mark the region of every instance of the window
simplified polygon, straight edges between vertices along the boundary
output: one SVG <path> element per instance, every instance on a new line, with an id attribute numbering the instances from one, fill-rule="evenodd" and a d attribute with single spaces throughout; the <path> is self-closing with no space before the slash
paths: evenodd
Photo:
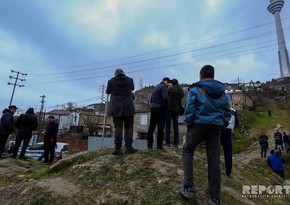
<path id="1" fill-rule="evenodd" d="M 140 118 L 140 125 L 147 125 L 148 117 L 147 115 L 141 115 Z"/>

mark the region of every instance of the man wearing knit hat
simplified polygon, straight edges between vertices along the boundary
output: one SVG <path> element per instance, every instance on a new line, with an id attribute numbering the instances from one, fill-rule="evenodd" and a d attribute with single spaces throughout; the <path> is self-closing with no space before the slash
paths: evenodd
<path id="1" fill-rule="evenodd" d="M 115 73 L 115 77 L 112 78 L 108 81 L 106 93 L 111 95 L 109 104 L 108 115 L 113 117 L 114 128 L 115 148 L 112 152 L 113 155 L 122 155 L 123 153 L 122 149 L 123 131 L 124 127 L 125 154 L 130 154 L 138 151 L 132 147 L 133 139 L 133 130 L 135 109 L 134 106 L 134 101 L 133 103 L 134 97 L 132 92 L 134 89 L 134 84 L 133 79 L 125 75 L 125 72 L 121 69 L 116 69 Z"/>

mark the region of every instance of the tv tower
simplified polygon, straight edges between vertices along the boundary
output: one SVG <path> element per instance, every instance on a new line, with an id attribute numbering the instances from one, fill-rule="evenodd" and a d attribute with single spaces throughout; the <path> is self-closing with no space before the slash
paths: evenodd
<path id="1" fill-rule="evenodd" d="M 286 45 L 280 16 L 280 12 L 284 4 L 284 0 L 270 0 L 270 3 L 267 8 L 269 12 L 270 12 L 274 15 L 275 19 L 277 36 L 278 44 L 278 53 L 280 69 L 280 73 L 281 77 L 285 77 L 290 76 L 290 69 L 289 56 Z"/>

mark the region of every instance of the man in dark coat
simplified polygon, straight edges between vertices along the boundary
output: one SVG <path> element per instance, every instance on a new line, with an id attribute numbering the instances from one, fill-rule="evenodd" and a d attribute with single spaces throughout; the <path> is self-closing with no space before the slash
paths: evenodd
<path id="1" fill-rule="evenodd" d="M 47 125 L 44 137 L 44 152 L 45 158 L 44 163 L 52 163 L 54 158 L 57 139 L 58 128 L 58 124 L 55 123 L 55 119 L 54 116 L 48 116 L 48 125 Z"/>
<path id="2" fill-rule="evenodd" d="M 174 145 L 177 147 L 179 143 L 179 131 L 178 118 L 182 104 L 181 100 L 184 97 L 184 93 L 182 88 L 178 85 L 178 80 L 176 79 L 172 79 L 171 81 L 172 87 L 171 85 L 168 89 L 168 109 L 166 115 L 166 129 L 165 127 L 166 135 L 166 145 L 170 147 L 170 139 L 171 123 L 171 119 L 173 123 L 174 139 Z"/>
<path id="3" fill-rule="evenodd" d="M 36 129 L 38 126 L 38 121 L 37 117 L 34 112 L 34 110 L 33 108 L 29 108 L 26 112 L 25 114 L 21 114 L 15 123 L 17 130 L 18 128 L 18 133 L 17 133 L 15 146 L 13 152 L 13 158 L 16 158 L 18 151 L 20 145 L 23 140 L 23 143 L 19 159 L 25 159 L 25 155 L 27 147 L 32 136 L 32 131 Z"/>
<path id="4" fill-rule="evenodd" d="M 170 81 L 169 77 L 164 77 L 166 78 L 163 78 L 162 82 L 157 85 L 156 85 L 151 94 L 151 98 L 150 101 L 151 105 L 150 112 L 150 122 L 148 131 L 147 142 L 148 149 L 152 149 L 153 145 L 153 134 L 157 124 L 157 149 L 163 149 L 164 132 L 166 111 L 167 111 L 168 106 L 168 88 Z"/>
<path id="5" fill-rule="evenodd" d="M 259 138 L 259 143 L 261 147 L 261 157 L 262 157 L 266 158 L 267 152 L 267 150 L 269 146 L 268 142 L 268 138 L 266 134 L 263 132 L 262 132 L 261 136 Z"/>
<path id="6" fill-rule="evenodd" d="M 125 154 L 134 153 L 138 151 L 132 147 L 133 139 L 133 130 L 135 109 L 134 106 L 134 101 L 133 103 L 134 97 L 132 92 L 134 89 L 134 84 L 133 79 L 125 75 L 124 71 L 121 69 L 116 69 L 115 73 L 115 77 L 111 78 L 108 82 L 106 92 L 107 94 L 111 94 L 108 112 L 109 116 L 113 117 L 113 121 L 115 130 L 114 134 L 115 140 L 115 148 L 112 152 L 113 155 L 119 155 L 123 154 L 122 148 L 123 132 L 123 126 L 125 130 L 124 136 L 125 146 Z"/>
<path id="7" fill-rule="evenodd" d="M 283 151 L 283 144 L 282 137 L 282 133 L 277 129 L 275 133 L 274 132 L 275 145 L 275 149 L 282 149 Z"/>
<path id="8" fill-rule="evenodd" d="M 9 136 L 14 130 L 15 125 L 13 116 L 17 109 L 18 109 L 15 105 L 11 105 L 8 109 L 4 109 L 2 113 L 3 113 L 2 118 L 1 116 L 0 131 L 0 159 L 2 158 L 2 154 L 4 153 L 5 146 L 7 142 L 7 140 Z"/>

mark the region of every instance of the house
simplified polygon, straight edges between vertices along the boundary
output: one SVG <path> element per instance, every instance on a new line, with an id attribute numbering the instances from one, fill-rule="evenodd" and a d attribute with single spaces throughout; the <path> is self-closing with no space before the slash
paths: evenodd
<path id="1" fill-rule="evenodd" d="M 231 107 L 236 110 L 241 110 L 248 109 L 252 107 L 253 107 L 253 98 L 244 91 L 242 90 L 226 90 L 226 92 L 229 98 L 229 102 Z"/>

